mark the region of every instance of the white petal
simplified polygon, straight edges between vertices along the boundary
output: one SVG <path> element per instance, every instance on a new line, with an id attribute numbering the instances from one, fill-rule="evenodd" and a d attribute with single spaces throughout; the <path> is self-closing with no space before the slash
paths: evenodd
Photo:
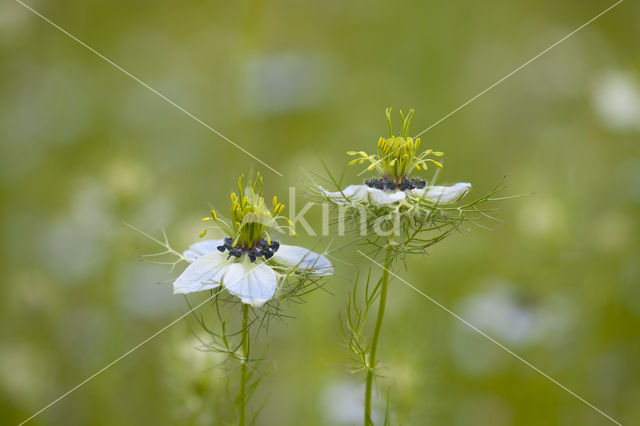
<path id="1" fill-rule="evenodd" d="M 227 255 L 217 252 L 204 255 L 199 257 L 189 265 L 173 284 L 174 294 L 183 294 L 210 289 L 219 287 L 224 270 L 233 260 L 227 260 Z"/>
<path id="2" fill-rule="evenodd" d="M 405 192 L 401 191 L 385 191 L 375 188 L 368 188 L 369 192 L 369 196 L 371 204 L 376 205 L 391 204 L 403 200 L 406 196 Z"/>
<path id="3" fill-rule="evenodd" d="M 420 198 L 438 204 L 449 204 L 457 202 L 461 198 L 468 192 L 471 190 L 471 183 L 457 183 L 454 185 L 449 187 L 443 186 L 428 186 L 422 189 L 414 189 L 410 190 L 410 194 L 415 197 Z"/>
<path id="4" fill-rule="evenodd" d="M 281 244 L 279 248 L 274 254 L 273 259 L 289 267 L 290 267 L 302 270 L 308 270 L 312 275 L 321 276 L 332 275 L 333 271 L 332 263 L 324 256 L 311 251 L 305 248 L 297 246 L 293 246 Z"/>
<path id="5" fill-rule="evenodd" d="M 349 185 L 340 192 L 329 192 L 320 186 L 319 188 L 323 195 L 331 200 L 337 204 L 348 204 L 352 202 L 363 201 L 367 201 L 367 198 L 369 187 L 365 185 Z"/>
<path id="6" fill-rule="evenodd" d="M 277 285 L 277 277 L 274 271 L 264 263 L 251 263 L 246 261 L 232 264 L 226 268 L 223 283 L 226 289 L 232 294 L 241 298 L 242 303 L 249 304 L 255 307 L 259 307 L 274 296 Z"/>
<path id="7" fill-rule="evenodd" d="M 184 257 L 188 259 L 193 261 L 204 255 L 211 253 L 218 252 L 217 247 L 224 244 L 224 240 L 205 240 L 192 244 L 183 254 Z"/>

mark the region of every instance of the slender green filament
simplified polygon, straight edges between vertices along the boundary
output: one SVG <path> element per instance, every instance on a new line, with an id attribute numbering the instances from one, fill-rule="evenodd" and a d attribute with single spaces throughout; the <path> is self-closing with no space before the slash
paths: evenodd
<path id="1" fill-rule="evenodd" d="M 365 409 L 364 422 L 365 426 L 373 425 L 371 414 L 372 410 L 372 398 L 373 388 L 374 370 L 376 366 L 376 359 L 377 351 L 386 305 L 389 277 L 389 271 L 391 267 L 392 256 L 392 252 L 389 247 L 386 252 L 385 265 L 381 279 L 381 284 L 379 304 L 375 326 L 368 358 L 366 379 L 365 400 Z"/>

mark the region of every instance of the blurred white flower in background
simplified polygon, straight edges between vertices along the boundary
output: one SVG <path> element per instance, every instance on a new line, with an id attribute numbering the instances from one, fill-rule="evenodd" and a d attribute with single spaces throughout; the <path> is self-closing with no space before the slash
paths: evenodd
<path id="1" fill-rule="evenodd" d="M 161 227 L 168 223 L 172 223 L 174 217 L 177 209 L 166 194 L 161 192 L 155 193 L 153 191 L 149 194 L 145 194 L 143 198 L 141 198 L 144 202 L 139 203 L 136 207 L 136 211 L 132 217 L 135 222 L 146 223 L 151 223 L 159 227 Z"/>
<path id="2" fill-rule="evenodd" d="M 364 383 L 348 381 L 335 381 L 330 383 L 324 388 L 320 399 L 322 404 L 322 412 L 325 414 L 327 423 L 334 425 L 349 425 L 362 424 L 364 419 L 362 408 L 364 404 Z M 375 410 L 372 414 L 375 424 L 378 424 L 383 417 L 380 412 Z"/>
<path id="3" fill-rule="evenodd" d="M 52 161 L 48 154 L 53 153 L 62 146 L 72 145 L 86 138 L 94 127 L 95 118 L 92 114 L 97 98 L 90 97 L 92 77 L 86 68 L 68 58 L 45 67 L 31 57 L 18 57 L 11 60 L 12 67 L 3 72 L 17 80 L 3 92 L 0 119 L 0 179 L 18 181 L 26 175 L 37 170 L 38 165 Z"/>
<path id="4" fill-rule="evenodd" d="M 143 164 L 131 158 L 122 157 L 120 158 L 115 158 L 106 165 L 105 172 L 105 180 L 110 190 L 118 197 L 134 197 L 146 194 L 153 183 L 154 176 L 148 168 Z"/>
<path id="5" fill-rule="evenodd" d="M 0 346 L 0 394 L 3 400 L 12 405 L 28 410 L 32 410 L 34 405 L 40 404 L 45 395 L 51 392 L 53 383 L 52 373 L 53 373 L 51 357 L 44 353 L 37 347 L 27 343 L 17 342 L 2 342 Z"/>
<path id="6" fill-rule="evenodd" d="M 268 54 L 255 55 L 248 60 L 241 69 L 240 85 L 240 97 L 242 106 L 248 114 L 255 116 L 270 116 L 312 109 L 321 105 L 325 98 L 330 80 L 330 63 L 326 57 L 318 53 L 300 52 L 291 51 Z"/>
<path id="7" fill-rule="evenodd" d="M 44 239 L 41 244 L 44 251 L 44 262 L 50 272 L 58 279 L 61 284 L 70 285 L 86 283 L 86 279 L 93 274 L 97 274 L 105 267 L 108 256 L 109 243 L 113 236 L 112 229 L 114 225 L 112 199 L 101 183 L 91 178 L 82 178 L 71 195 L 68 211 L 53 220 L 45 229 Z"/>
<path id="8" fill-rule="evenodd" d="M 617 252 L 624 253 L 632 243 L 634 234 L 636 236 L 635 226 L 636 222 L 630 216 L 619 210 L 610 210 L 594 214 L 593 225 L 593 234 L 595 241 L 595 248 L 604 252 Z"/>
<path id="9" fill-rule="evenodd" d="M 207 350 L 200 339 L 192 335 L 189 335 L 181 340 L 178 344 L 173 346 L 173 351 L 175 351 L 175 355 L 182 365 L 186 366 L 190 373 L 196 373 L 185 376 L 190 378 L 199 377 L 201 373 L 209 371 L 215 366 L 220 364 L 226 360 L 222 353 Z M 227 373 L 223 367 L 219 368 L 221 374 Z"/>
<path id="10" fill-rule="evenodd" d="M 488 283 L 488 290 L 467 296 L 459 302 L 457 310 L 464 319 L 508 347 L 517 348 L 538 344 L 554 343 L 560 340 L 568 331 L 573 315 L 571 305 L 561 297 L 538 299 L 530 298 L 512 289 L 517 286 L 498 281 Z M 467 372 L 478 374 L 489 373 L 501 366 L 506 359 L 500 349 L 482 339 L 470 339 L 469 333 L 459 331 L 469 329 L 464 324 L 457 324 L 457 332 L 451 333 L 452 349 L 456 363 Z"/>
<path id="11" fill-rule="evenodd" d="M 118 267 L 117 278 L 117 293 L 119 305 L 131 316 L 140 318 L 155 319 L 165 318 L 168 313 L 179 313 L 178 308 L 170 294 L 157 290 L 164 281 L 168 287 L 172 275 L 159 266 L 149 263 L 129 262 Z"/>
<path id="12" fill-rule="evenodd" d="M 225 399 L 220 395 L 216 395 L 216 391 L 224 390 L 224 383 L 220 379 L 229 373 L 226 369 L 224 364 L 225 356 L 219 352 L 207 351 L 202 342 L 193 334 L 185 337 L 174 331 L 171 338 L 173 343 L 163 348 L 163 368 L 166 373 L 162 377 L 168 397 L 172 399 L 172 409 L 181 424 L 208 425 L 221 423 L 216 418 L 216 404 L 212 402 L 220 398 Z"/>
<path id="13" fill-rule="evenodd" d="M 0 5 L 0 45 L 14 45 L 19 37 L 26 33 L 30 27 L 29 16 L 20 6 L 14 2 L 2 2 Z"/>
<path id="14" fill-rule="evenodd" d="M 511 344 L 522 345 L 529 343 L 537 338 L 542 331 L 543 324 L 536 306 L 530 306 L 525 302 L 518 299 L 517 295 L 504 288 L 496 288 L 483 293 L 470 296 L 464 299 L 461 304 L 462 316 L 477 327 Z"/>
<path id="15" fill-rule="evenodd" d="M 464 298 L 460 305 L 463 317 L 479 328 L 501 339 L 506 343 L 518 346 L 523 346 L 544 341 L 550 334 L 561 333 L 566 330 L 570 312 L 562 302 L 549 299 L 537 299 L 533 297 L 528 297 L 514 290 L 515 286 L 509 286 L 505 283 L 498 281 L 489 290 Z"/>
<path id="16" fill-rule="evenodd" d="M 97 370 L 103 366 L 109 361 L 113 335 L 110 333 L 112 325 L 107 310 L 95 306 L 89 307 L 77 306 L 58 313 L 56 317 L 56 350 L 59 355 L 63 356 L 79 371 Z"/>
<path id="17" fill-rule="evenodd" d="M 36 313 L 40 315 L 55 315 L 60 306 L 64 301 L 56 290 L 56 288 L 51 279 L 44 271 L 27 268 L 19 269 L 8 275 L 7 281 L 13 284 L 7 287 L 5 297 L 9 300 L 17 301 L 14 305 L 5 307 L 4 313 L 9 314 L 13 311 L 25 314 L 32 313 Z"/>
<path id="18" fill-rule="evenodd" d="M 626 132 L 636 130 L 640 130 L 640 88 L 637 77 L 633 74 L 620 71 L 610 71 L 600 77 L 596 83 L 593 95 L 593 101 L 594 107 L 602 124 L 610 130 L 620 132 Z"/>
<path id="19" fill-rule="evenodd" d="M 518 222 L 520 231 L 527 234 L 528 236 L 537 238 L 546 237 L 558 238 L 566 227 L 567 217 L 565 206 L 560 202 L 553 198 L 537 196 L 525 200 L 520 207 L 518 214 Z"/>

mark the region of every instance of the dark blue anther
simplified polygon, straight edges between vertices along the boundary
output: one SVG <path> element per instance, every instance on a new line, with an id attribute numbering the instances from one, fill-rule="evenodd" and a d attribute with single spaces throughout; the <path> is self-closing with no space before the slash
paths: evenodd
<path id="1" fill-rule="evenodd" d="M 245 254 L 248 256 L 251 262 L 255 262 L 258 258 L 262 257 L 266 260 L 270 259 L 279 248 L 280 246 L 279 242 L 273 240 L 270 245 L 265 239 L 261 240 L 256 243 L 253 248 L 246 248 L 239 244 L 235 247 L 232 247 L 234 240 L 228 237 L 224 239 L 224 244 L 216 248 L 221 252 L 228 251 L 229 255 L 227 259 L 231 258 L 233 256 L 238 258 Z"/>
<path id="2" fill-rule="evenodd" d="M 369 179 L 365 180 L 365 183 L 368 187 L 383 190 L 393 190 L 398 189 L 404 191 L 417 188 L 420 189 L 426 187 L 426 181 L 415 178 L 413 179 L 408 179 L 404 176 L 398 184 L 393 180 L 388 178 L 384 179 Z"/>

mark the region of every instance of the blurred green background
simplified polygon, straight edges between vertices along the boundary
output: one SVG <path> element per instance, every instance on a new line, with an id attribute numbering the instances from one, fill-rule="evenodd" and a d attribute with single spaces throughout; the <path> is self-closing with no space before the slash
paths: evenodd
<path id="1" fill-rule="evenodd" d="M 185 301 L 159 282 L 176 277 L 163 266 L 137 262 L 137 255 L 157 250 L 119 222 L 122 218 L 157 236 L 164 225 L 174 246 L 182 250 L 196 238 L 209 203 L 223 210 L 240 171 L 261 171 L 267 197 L 277 193 L 285 201 L 289 186 L 298 185 L 303 171 L 320 171 L 319 155 L 339 174 L 348 160 L 345 150 L 371 150 L 385 130 L 384 108 L 417 109 L 412 133 L 422 130 L 612 4 L 607 1 L 483 1 L 325 2 L 29 1 L 31 6 L 282 173 L 276 175 L 15 2 L 3 0 L 0 4 L 0 269 L 2 273 L 0 364 L 0 424 L 17 424 L 186 311 Z M 399 274 L 625 425 L 640 423 L 640 157 L 640 7 L 628 0 L 424 135 L 423 146 L 445 151 L 443 181 L 472 181 L 476 195 L 485 192 L 505 174 L 510 195 L 535 191 L 537 195 L 502 203 L 505 224 L 494 233 L 477 229 L 444 241 L 426 258 L 413 258 Z M 381 407 L 390 391 L 392 423 L 418 425 L 610 425 L 608 420 L 399 282 L 393 281 L 380 354 L 389 376 L 380 381 Z M 194 350 L 195 321 L 185 319 L 34 419 L 31 424 L 61 425 L 218 424 L 228 406 L 218 357 Z M 272 324 L 263 343 L 270 372 L 251 404 L 255 410 L 267 399 L 257 424 L 300 425 L 358 424 L 364 379 L 338 367 L 348 354 L 339 344 L 337 321 L 356 270 L 336 262 L 338 272 L 325 291 L 311 294 L 304 305 L 287 306 L 296 319 Z M 369 265 L 350 246 L 335 255 L 365 270 Z M 322 248 L 329 240 L 302 235 L 285 242 Z M 319 232 L 319 209 L 307 216 Z M 351 169 L 346 178 L 356 182 L 358 169 Z"/>

